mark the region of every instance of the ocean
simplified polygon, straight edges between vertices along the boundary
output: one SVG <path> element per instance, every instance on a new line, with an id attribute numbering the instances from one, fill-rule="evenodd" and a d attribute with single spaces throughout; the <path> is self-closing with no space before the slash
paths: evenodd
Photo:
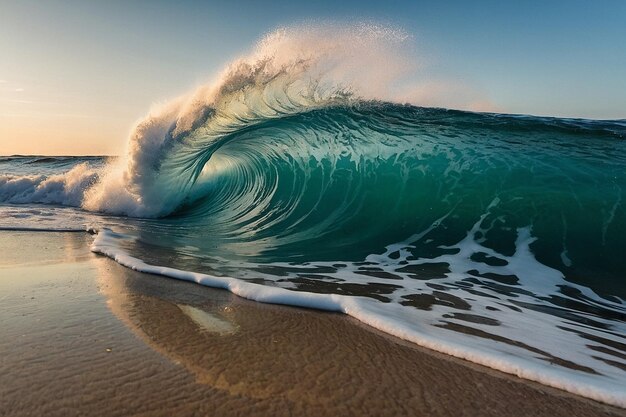
<path id="1" fill-rule="evenodd" d="M 54 230 L 94 233 L 92 251 L 109 257 L 129 268 L 225 289 L 252 300 L 342 312 L 384 332 L 437 351 L 610 404 L 626 407 L 626 169 L 626 120 L 602 121 L 469 112 L 422 107 L 359 96 L 343 86 L 319 81 L 319 65 L 299 61 L 281 65 L 263 60 L 234 66 L 219 82 L 156 110 L 137 125 L 130 138 L 126 154 L 119 157 L 76 157 L 12 156 L 0 158 L 0 230 Z"/>

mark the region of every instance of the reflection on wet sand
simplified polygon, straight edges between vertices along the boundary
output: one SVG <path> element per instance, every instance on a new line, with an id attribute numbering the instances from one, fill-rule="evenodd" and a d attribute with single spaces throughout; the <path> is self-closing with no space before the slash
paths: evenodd
<path id="1" fill-rule="evenodd" d="M 78 233 L 40 233 L 25 231 L 6 231 L 0 230 L 0 268 L 8 268 L 14 266 L 38 266 L 85 261 L 93 256 L 85 249 L 91 240 L 84 232 Z M 50 240 L 50 236 L 55 237 Z"/>

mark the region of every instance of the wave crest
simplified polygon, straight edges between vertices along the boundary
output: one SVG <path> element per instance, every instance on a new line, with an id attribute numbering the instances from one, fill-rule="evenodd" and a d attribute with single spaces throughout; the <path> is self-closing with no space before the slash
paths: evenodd
<path id="1" fill-rule="evenodd" d="M 205 163 L 226 135 L 266 120 L 295 114 L 330 105 L 344 104 L 363 99 L 391 99 L 403 76 L 418 66 L 406 53 L 407 35 L 399 30 L 373 25 L 362 24 L 347 28 L 341 28 L 330 25 L 279 29 L 262 39 L 251 53 L 232 62 L 214 82 L 200 87 L 193 92 L 156 109 L 134 129 L 129 142 L 126 160 L 104 177 L 99 185 L 87 194 L 83 207 L 91 210 L 136 216 L 158 217 L 170 213 L 183 203 Z M 117 196 L 112 202 L 111 193 Z"/>

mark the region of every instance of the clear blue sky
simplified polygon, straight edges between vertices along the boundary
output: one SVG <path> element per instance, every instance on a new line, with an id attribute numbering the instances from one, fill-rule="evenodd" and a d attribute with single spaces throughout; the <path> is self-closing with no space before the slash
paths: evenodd
<path id="1" fill-rule="evenodd" d="M 48 146 L 58 146 L 53 153 L 116 153 L 134 121 L 145 113 L 153 102 L 179 95 L 207 79 L 234 57 L 248 50 L 260 36 L 277 27 L 308 21 L 349 21 L 370 20 L 400 26 L 414 36 L 417 49 L 427 57 L 432 73 L 462 82 L 481 92 L 503 112 L 591 118 L 626 118 L 626 1 L 419 1 L 271 1 L 55 1 L 0 1 L 0 153 L 31 153 L 32 146 L 41 146 L 41 137 L 48 137 Z M 72 141 L 72 149 L 63 146 L 62 136 Z"/>

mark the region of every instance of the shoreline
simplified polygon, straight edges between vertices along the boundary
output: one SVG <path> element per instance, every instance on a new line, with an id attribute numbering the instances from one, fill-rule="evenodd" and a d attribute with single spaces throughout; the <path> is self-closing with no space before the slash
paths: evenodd
<path id="1" fill-rule="evenodd" d="M 10 256 L 0 258 L 1 332 L 0 353 L 3 359 L 0 369 L 0 415 L 194 415 L 201 412 L 219 415 L 509 415 L 542 415 L 561 416 L 626 415 L 626 410 L 590 400 L 427 349 L 378 331 L 346 315 L 250 301 L 228 292 L 173 279 L 136 272 L 88 251 L 92 237 L 87 234 L 69 233 L 0 231 L 0 251 Z"/>

